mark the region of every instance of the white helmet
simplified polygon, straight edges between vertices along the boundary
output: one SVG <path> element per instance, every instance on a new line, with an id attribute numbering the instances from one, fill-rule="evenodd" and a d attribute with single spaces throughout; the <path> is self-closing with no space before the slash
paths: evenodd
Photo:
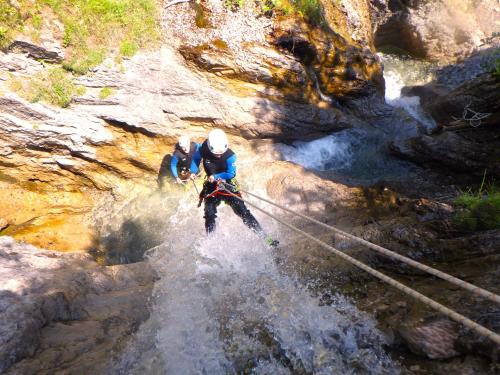
<path id="1" fill-rule="evenodd" d="M 190 149 L 190 138 L 187 136 L 181 136 L 180 138 L 179 136 L 178 143 L 179 147 L 186 153 L 188 153 Z"/>
<path id="2" fill-rule="evenodd" d="M 228 140 L 226 134 L 220 129 L 215 129 L 209 132 L 208 139 L 207 143 L 210 150 L 213 154 L 223 154 L 228 148 Z"/>

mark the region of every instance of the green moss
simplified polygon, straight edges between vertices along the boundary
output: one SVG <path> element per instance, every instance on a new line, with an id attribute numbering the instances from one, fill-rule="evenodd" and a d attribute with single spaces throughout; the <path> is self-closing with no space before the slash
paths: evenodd
<path id="1" fill-rule="evenodd" d="M 454 217 L 454 223 L 459 229 L 469 231 L 486 230 L 500 228 L 500 191 L 493 183 L 484 190 L 484 178 L 483 183 L 476 194 L 471 190 L 463 193 L 454 201 L 458 209 Z"/>
<path id="2" fill-rule="evenodd" d="M 4 1 L 0 1 L 0 49 L 7 47 L 10 43 L 13 36 L 16 30 L 20 28 L 21 24 L 21 15 L 17 9 L 8 3 Z"/>
<path id="3" fill-rule="evenodd" d="M 193 5 L 195 12 L 195 24 L 200 28 L 210 28 L 211 26 L 210 22 L 206 14 L 205 10 L 201 4 L 197 2 L 194 2 Z"/>
<path id="4" fill-rule="evenodd" d="M 122 56 L 130 57 L 134 55 L 137 52 L 138 48 L 137 44 L 134 42 L 129 40 L 125 40 L 121 43 L 120 48 L 120 52 Z"/>
<path id="5" fill-rule="evenodd" d="M 275 12 L 287 15 L 295 14 L 305 19 L 305 21 L 314 26 L 320 26 L 324 21 L 323 12 L 321 4 L 319 0 L 260 0 L 260 4 L 262 11 L 266 14 L 270 15 Z"/>
<path id="6" fill-rule="evenodd" d="M 76 87 L 75 94 L 78 96 L 83 96 L 86 92 L 86 87 L 80 85 Z"/>
<path id="7" fill-rule="evenodd" d="M 93 67 L 101 63 L 107 54 L 118 49 L 123 56 L 132 56 L 140 48 L 145 48 L 159 42 L 158 9 L 156 0 L 41 0 L 25 1 L 19 0 L 19 10 L 0 0 L 0 47 L 6 46 L 16 31 L 21 31 L 26 25 L 38 30 L 42 27 L 46 13 L 50 9 L 64 26 L 63 45 L 67 48 L 66 55 L 65 68 L 77 74 L 83 74 Z"/>
<path id="8" fill-rule="evenodd" d="M 82 91 L 73 83 L 71 75 L 61 68 L 50 68 L 47 72 L 41 73 L 29 79 L 25 79 L 21 80 L 13 78 L 10 85 L 13 90 L 23 97 L 31 102 L 43 101 L 50 104 L 65 108 L 69 106 L 74 95 Z"/>
<path id="9" fill-rule="evenodd" d="M 113 95 L 114 91 L 110 88 L 109 87 L 105 87 L 103 88 L 102 88 L 99 94 L 99 96 L 101 99 L 105 99 L 112 95 Z"/>
<path id="10" fill-rule="evenodd" d="M 224 40 L 220 39 L 215 39 L 211 42 L 214 47 L 221 50 L 226 50 L 228 49 L 228 45 L 227 44 Z"/>
<path id="11" fill-rule="evenodd" d="M 492 73 L 496 78 L 500 80 L 500 58 L 496 59 L 496 60 L 492 69 Z"/>

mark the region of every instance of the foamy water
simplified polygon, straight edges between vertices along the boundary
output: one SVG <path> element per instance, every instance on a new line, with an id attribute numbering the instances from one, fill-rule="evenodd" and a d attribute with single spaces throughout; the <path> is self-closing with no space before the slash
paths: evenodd
<path id="1" fill-rule="evenodd" d="M 386 146 L 389 135 L 383 133 L 375 127 L 371 129 L 352 129 L 344 130 L 310 142 L 295 142 L 291 145 L 282 145 L 278 146 L 284 160 L 290 161 L 303 166 L 308 169 L 320 171 L 334 171 L 340 179 L 344 178 L 347 182 L 370 183 L 379 179 L 395 177 L 409 168 L 407 164 L 387 156 Z M 424 84 L 430 79 L 432 70 L 428 63 L 424 63 L 417 60 L 380 54 L 382 60 L 384 64 L 384 76 L 386 87 L 385 99 L 388 104 L 406 113 L 412 118 L 418 121 L 423 129 L 432 130 L 436 125 L 432 118 L 421 109 L 419 97 L 405 97 L 401 95 L 402 88 L 406 86 Z M 403 115 L 400 121 L 404 121 Z"/>
<path id="2" fill-rule="evenodd" d="M 307 288 L 281 267 L 274 253 L 252 232 L 247 229 L 228 207 L 220 209 L 219 226 L 214 235 L 205 236 L 201 214 L 191 202 L 183 202 L 179 211 L 170 217 L 170 230 L 165 236 L 165 242 L 149 252 L 148 260 L 161 278 L 154 286 L 151 317 L 141 328 L 119 364 L 119 372 L 125 374 L 234 374 L 244 372 L 254 374 L 291 374 L 299 372 L 313 374 L 392 374 L 400 372 L 383 350 L 384 337 L 376 328 L 372 318 L 358 311 L 354 305 L 341 295 L 336 296 L 332 305 L 320 305 L 319 298 L 313 297 Z M 265 229 L 283 241 L 288 236 L 262 216 L 257 216 Z"/>

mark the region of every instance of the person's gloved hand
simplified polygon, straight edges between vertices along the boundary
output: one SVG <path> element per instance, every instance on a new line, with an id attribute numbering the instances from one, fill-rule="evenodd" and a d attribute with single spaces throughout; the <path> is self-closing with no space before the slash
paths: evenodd
<path id="1" fill-rule="evenodd" d="M 215 179 L 213 175 L 209 175 L 211 176 L 208 176 L 208 182 L 212 183 L 216 180 Z"/>
<path id="2" fill-rule="evenodd" d="M 183 182 L 178 176 L 175 181 L 176 181 L 177 184 L 182 184 Z"/>

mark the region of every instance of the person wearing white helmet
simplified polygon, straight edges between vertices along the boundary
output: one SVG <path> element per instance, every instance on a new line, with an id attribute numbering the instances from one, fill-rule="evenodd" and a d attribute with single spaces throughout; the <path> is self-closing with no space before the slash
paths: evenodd
<path id="1" fill-rule="evenodd" d="M 182 183 L 190 178 L 194 178 L 198 172 L 201 159 L 200 151 L 201 145 L 198 143 L 192 142 L 188 136 L 180 136 L 174 150 L 170 163 L 170 170 L 173 177 L 177 183 Z"/>
<path id="2" fill-rule="evenodd" d="M 236 154 L 228 147 L 229 143 L 226 135 L 221 129 L 215 129 L 210 132 L 207 139 L 202 144 L 200 151 L 207 179 L 200 194 L 200 204 L 203 199 L 205 203 L 204 210 L 205 226 L 207 233 L 213 232 L 216 226 L 217 208 L 220 204 L 223 201 L 231 207 L 236 215 L 242 219 L 245 225 L 259 234 L 265 237 L 264 233 L 260 225 L 241 199 L 237 198 L 241 195 L 238 189 L 235 179 L 236 173 Z M 219 179 L 225 181 L 224 188 L 229 189 L 231 194 L 219 189 L 217 183 Z M 277 241 L 271 239 L 267 239 L 268 244 L 272 246 L 277 246 Z"/>

